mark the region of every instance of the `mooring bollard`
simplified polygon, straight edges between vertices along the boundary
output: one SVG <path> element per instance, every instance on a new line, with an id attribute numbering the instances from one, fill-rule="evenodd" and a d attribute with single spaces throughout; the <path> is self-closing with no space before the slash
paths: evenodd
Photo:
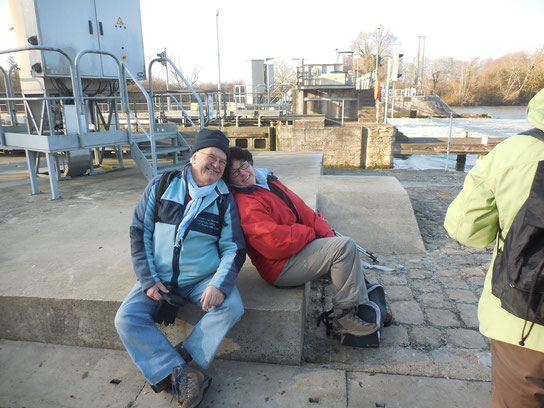
<path id="1" fill-rule="evenodd" d="M 449 167 L 449 158 L 451 142 L 452 128 L 452 123 L 453 113 L 450 113 L 450 117 L 449 134 L 448 138 L 447 147 L 446 162 L 445 171 L 448 171 Z"/>

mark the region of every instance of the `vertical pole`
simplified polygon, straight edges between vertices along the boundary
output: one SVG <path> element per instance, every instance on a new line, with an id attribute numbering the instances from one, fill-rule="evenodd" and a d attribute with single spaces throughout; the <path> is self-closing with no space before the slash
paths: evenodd
<path id="1" fill-rule="evenodd" d="M 55 160 L 52 153 L 45 153 L 47 160 L 47 164 L 48 168 L 50 185 L 51 189 L 51 194 L 52 196 L 51 200 L 55 200 L 61 198 L 58 192 L 57 181 L 57 173 L 55 164 Z"/>
<path id="2" fill-rule="evenodd" d="M 345 105 L 345 101 L 346 100 L 342 99 L 342 109 L 341 124 L 343 127 L 344 123 L 344 119 Z"/>
<path id="3" fill-rule="evenodd" d="M 168 63 L 165 62 L 164 65 L 165 65 L 166 73 L 166 88 L 168 94 L 169 92 L 169 68 Z M 171 109 L 171 104 L 170 97 L 167 96 L 167 111 L 170 111 Z M 164 58 L 168 57 L 167 56 L 166 46 L 164 49 Z"/>
<path id="4" fill-rule="evenodd" d="M 421 36 L 418 36 L 419 42 L 417 56 L 417 66 L 415 72 L 415 79 L 414 81 L 416 88 L 419 87 L 419 77 L 420 65 L 421 45 Z"/>
<path id="5" fill-rule="evenodd" d="M 423 92 L 423 85 L 424 67 L 424 63 L 425 45 L 425 36 L 423 36 L 423 43 L 421 59 L 421 72 L 420 77 L 421 89 Z"/>
<path id="6" fill-rule="evenodd" d="M 449 132 L 447 147 L 446 162 L 445 170 L 448 171 L 449 169 L 449 159 L 451 142 L 452 128 L 452 121 L 453 115 L 454 114 L 450 113 L 450 117 Z"/>
<path id="7" fill-rule="evenodd" d="M 390 68 L 391 58 L 387 58 L 387 71 L 386 84 L 385 97 L 384 118 L 384 123 L 387 123 L 388 101 L 389 99 L 389 90 L 390 72 Z"/>
<path id="8" fill-rule="evenodd" d="M 37 170 L 36 160 L 38 153 L 36 152 L 25 149 L 27 164 L 31 185 L 31 195 L 40 194 L 39 187 L 38 189 Z"/>
<path id="9" fill-rule="evenodd" d="M 376 74 L 375 83 L 378 79 L 378 73 L 379 59 L 380 31 L 382 27 L 381 25 L 377 28 L 376 35 L 376 62 L 375 66 Z"/>
<path id="10" fill-rule="evenodd" d="M 220 52 L 219 41 L 219 37 L 218 20 L 219 12 L 217 9 L 216 16 L 216 25 L 217 43 L 217 47 L 218 69 L 218 114 L 220 117 L 222 116 L 221 111 L 222 102 L 221 99 L 221 87 L 220 66 Z"/>

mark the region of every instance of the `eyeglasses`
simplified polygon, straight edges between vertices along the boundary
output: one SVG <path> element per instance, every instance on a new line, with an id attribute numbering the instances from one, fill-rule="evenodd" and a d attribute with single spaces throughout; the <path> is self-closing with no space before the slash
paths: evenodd
<path id="1" fill-rule="evenodd" d="M 230 177 L 233 178 L 235 178 L 239 176 L 240 174 L 240 170 L 247 170 L 250 164 L 249 162 L 245 161 L 244 163 L 243 161 L 237 169 L 233 169 L 230 173 Z"/>
<path id="2" fill-rule="evenodd" d="M 214 163 L 219 162 L 219 166 L 223 168 L 227 165 L 227 161 L 223 159 L 219 159 L 216 155 L 212 154 L 205 153 L 203 152 L 197 151 L 197 153 L 200 153 L 206 156 L 207 156 L 207 158 L 210 163 Z"/>

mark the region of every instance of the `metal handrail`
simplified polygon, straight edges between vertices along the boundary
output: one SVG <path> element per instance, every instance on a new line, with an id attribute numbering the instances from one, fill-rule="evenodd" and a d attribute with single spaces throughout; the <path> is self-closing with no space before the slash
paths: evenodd
<path id="1" fill-rule="evenodd" d="M 124 63 L 121 63 L 123 67 L 122 76 L 122 81 L 126 83 L 125 72 L 129 75 L 144 96 L 147 102 L 149 117 L 149 135 L 145 130 L 145 129 L 134 114 L 134 118 L 151 144 L 152 166 L 154 174 L 155 176 L 157 173 L 157 166 L 158 168 L 156 153 L 156 148 L 154 132 L 155 132 L 154 125 L 154 109 L 152 99 L 150 95 L 136 78 L 130 71 Z M 130 141 L 132 144 L 132 135 L 130 117 L 133 113 L 127 103 L 127 126 L 129 130 L 129 135 Z"/>
<path id="2" fill-rule="evenodd" d="M 176 98 L 174 95 L 170 94 L 164 94 L 167 96 L 173 99 L 175 103 L 176 103 L 183 113 L 188 119 L 197 132 L 200 130 L 192 120 L 190 117 L 190 116 L 185 110 L 181 104 Z"/>
<path id="3" fill-rule="evenodd" d="M 205 127 L 204 116 L 204 110 L 202 101 L 198 95 L 176 66 L 169 58 L 165 57 L 156 58 L 151 61 L 148 66 L 149 80 L 150 95 L 153 96 L 153 84 L 151 72 L 152 72 L 152 65 L 158 61 L 162 62 L 166 62 L 172 66 L 176 73 L 182 80 L 185 84 L 189 90 L 195 97 L 199 106 L 200 120 L 200 124 L 201 128 Z M 154 121 L 154 115 L 153 118 Z"/>
<path id="4" fill-rule="evenodd" d="M 13 89 L 7 78 L 11 79 L 11 75 L 8 78 L 8 74 L 3 67 L 0 66 L 0 70 L 3 74 L 4 78 L 4 83 L 6 91 L 7 98 L 6 99 L 7 103 L 6 104 L 7 109 L 10 116 L 12 125 L 17 126 L 16 112 L 14 112 L 14 106 L 10 98 L 13 98 Z M 11 73 L 13 65 L 9 71 Z"/>
<path id="5" fill-rule="evenodd" d="M 119 88 L 120 94 L 119 98 L 115 97 L 111 97 L 109 98 L 120 99 L 121 101 L 121 105 L 122 111 L 126 113 L 126 107 L 128 104 L 128 97 L 125 84 L 122 80 L 122 66 L 119 61 L 115 55 L 109 52 L 100 50 L 90 49 L 86 49 L 81 51 L 76 55 L 75 62 L 76 76 L 78 80 L 79 92 L 82 97 L 81 102 L 82 106 L 81 107 L 83 111 L 84 105 L 84 99 L 95 99 L 92 97 L 87 97 L 83 96 L 82 85 L 82 80 L 79 74 L 79 64 L 83 56 L 89 54 L 97 54 L 109 56 L 114 60 L 118 67 L 118 72 Z M 100 97 L 100 99 L 108 99 L 108 97 Z"/>
<path id="6" fill-rule="evenodd" d="M 81 121 L 81 106 L 80 108 L 81 95 L 77 86 L 76 77 L 76 73 L 75 66 L 71 59 L 69 55 L 62 50 L 57 48 L 42 46 L 31 46 L 27 47 L 19 47 L 6 50 L 0 50 L 0 55 L 26 51 L 47 51 L 56 52 L 64 56 L 68 61 L 70 70 L 70 74 L 76 107 L 77 116 L 76 120 L 78 125 L 79 133 L 83 135 L 83 129 Z M 41 100 L 45 100 L 45 98 L 41 98 Z"/>

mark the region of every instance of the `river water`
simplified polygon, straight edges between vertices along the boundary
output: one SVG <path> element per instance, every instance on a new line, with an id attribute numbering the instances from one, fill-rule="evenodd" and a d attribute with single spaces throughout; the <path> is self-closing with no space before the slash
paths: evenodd
<path id="1" fill-rule="evenodd" d="M 484 136 L 495 137 L 508 137 L 533 127 L 527 122 L 525 114 L 526 106 L 480 106 L 478 107 L 451 107 L 455 112 L 461 114 L 477 114 L 486 113 L 490 114 L 492 118 L 452 118 L 452 137 L 465 137 L 468 132 L 468 137 L 480 137 Z M 400 118 L 388 120 L 390 123 L 397 127 L 399 131 L 409 137 L 448 137 L 450 125 L 450 118 L 429 118 L 421 119 Z M 409 156 L 394 156 L 394 168 L 422 170 L 429 169 L 446 169 L 446 155 L 411 155 Z M 467 155 L 464 171 L 470 170 L 477 163 L 477 155 Z M 456 169 L 456 155 L 450 155 L 448 164 L 449 170 Z"/>

